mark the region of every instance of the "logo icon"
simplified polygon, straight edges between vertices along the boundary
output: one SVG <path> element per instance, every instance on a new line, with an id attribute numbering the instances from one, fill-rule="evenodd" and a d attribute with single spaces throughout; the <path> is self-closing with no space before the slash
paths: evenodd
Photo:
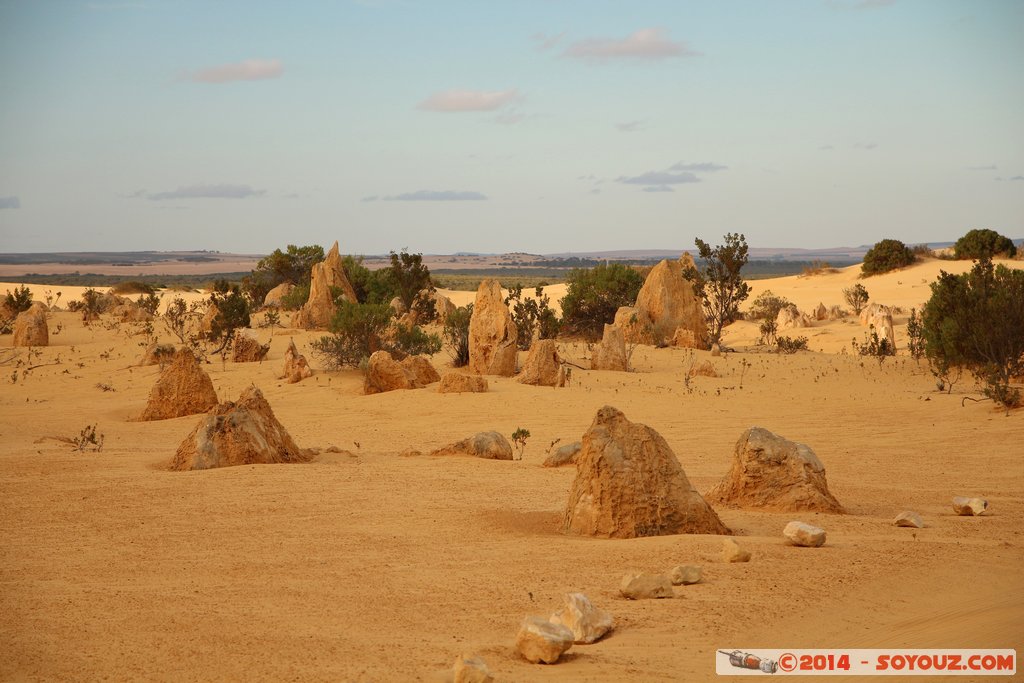
<path id="1" fill-rule="evenodd" d="M 778 666 L 777 662 L 773 660 L 756 656 L 752 654 L 742 652 L 738 650 L 731 651 L 733 652 L 719 651 L 718 652 L 725 655 L 729 658 L 729 663 L 734 667 L 746 669 L 757 670 L 768 674 L 772 674 L 776 673 Z"/>

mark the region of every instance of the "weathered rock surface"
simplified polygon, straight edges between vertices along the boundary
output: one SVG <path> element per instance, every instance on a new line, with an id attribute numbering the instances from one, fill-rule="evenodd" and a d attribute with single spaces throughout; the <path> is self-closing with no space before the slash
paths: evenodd
<path id="1" fill-rule="evenodd" d="M 177 348 L 171 344 L 161 344 L 154 342 L 147 346 L 136 365 L 142 367 L 157 365 L 165 365 L 172 362 Z"/>
<path id="2" fill-rule="evenodd" d="M 470 323 L 469 338 L 470 357 L 468 366 L 470 371 L 477 374 L 487 374 L 505 376 L 511 376 L 515 374 L 518 349 L 517 344 L 517 331 L 501 293 L 500 285 L 497 280 L 488 279 L 481 282 L 476 295 Z"/>
<path id="3" fill-rule="evenodd" d="M 719 377 L 712 362 L 706 360 L 703 361 L 695 364 L 689 369 L 688 373 L 690 377 L 700 376 L 707 377 Z"/>
<path id="4" fill-rule="evenodd" d="M 457 308 L 453 302 L 446 296 L 439 294 L 435 291 L 432 295 L 435 303 L 436 321 L 439 325 L 444 325 L 449 317 Z"/>
<path id="5" fill-rule="evenodd" d="M 828 310 L 821 301 L 818 306 L 814 311 L 814 318 L 819 321 L 823 321 L 828 319 Z"/>
<path id="6" fill-rule="evenodd" d="M 793 304 L 782 308 L 779 312 L 776 319 L 776 323 L 778 330 L 797 328 L 802 328 L 811 326 L 810 318 L 806 314 L 802 313 Z"/>
<path id="7" fill-rule="evenodd" d="M 728 530 L 708 504 L 693 488 L 674 453 L 660 434 L 645 425 L 632 423 L 617 409 L 606 405 L 599 410 L 593 423 L 582 439 L 582 449 L 577 459 L 577 474 L 570 490 L 563 526 L 567 533 L 604 537 L 625 538 L 685 533 L 729 534 Z"/>
<path id="8" fill-rule="evenodd" d="M 894 520 L 893 524 L 900 527 L 923 528 L 924 524 L 922 517 L 917 513 L 913 511 L 904 511 L 899 513 Z"/>
<path id="9" fill-rule="evenodd" d="M 724 562 L 731 563 L 740 563 L 749 562 L 751 558 L 751 553 L 747 550 L 743 548 L 733 539 L 729 538 L 724 540 L 722 552 L 722 558 Z"/>
<path id="10" fill-rule="evenodd" d="M 263 305 L 269 307 L 281 307 L 283 298 L 287 296 L 294 290 L 295 286 L 289 282 L 284 282 L 271 289 L 267 294 L 264 299 Z"/>
<path id="11" fill-rule="evenodd" d="M 249 328 L 235 330 L 235 334 L 232 349 L 232 362 L 261 362 L 270 350 L 270 344 L 262 345 L 258 340 L 256 331 Z"/>
<path id="12" fill-rule="evenodd" d="M 988 505 L 988 501 L 982 498 L 970 497 L 954 497 L 952 505 L 957 515 L 964 516 L 976 516 L 981 515 L 987 511 Z"/>
<path id="13" fill-rule="evenodd" d="M 288 383 L 297 383 L 306 378 L 311 377 L 313 373 L 304 355 L 300 354 L 295 344 L 294 339 L 291 339 L 285 354 L 285 361 L 282 378 Z"/>
<path id="14" fill-rule="evenodd" d="M 710 354 L 713 357 L 721 357 L 721 347 L 717 342 L 711 345 Z"/>
<path id="15" fill-rule="evenodd" d="M 480 656 L 464 655 L 456 658 L 453 668 L 453 683 L 493 683 L 494 678 L 486 664 Z"/>
<path id="16" fill-rule="evenodd" d="M 448 371 L 441 377 L 438 389 L 438 393 L 464 393 L 468 392 L 477 393 L 482 393 L 488 391 L 488 385 L 487 380 L 483 377 L 475 375 L 468 375 L 455 371 Z"/>
<path id="17" fill-rule="evenodd" d="M 845 511 L 828 490 L 824 467 L 812 450 L 806 445 L 790 441 L 759 427 L 752 427 L 741 435 L 735 447 L 732 467 L 724 479 L 707 494 L 708 500 L 740 507 L 753 507 L 784 511 L 802 511 L 806 510 L 837 513 Z"/>
<path id="18" fill-rule="evenodd" d="M 412 376 L 415 387 L 425 387 L 433 383 L 440 381 L 440 375 L 431 363 L 425 356 L 419 355 L 415 356 L 408 356 L 400 362 Z"/>
<path id="19" fill-rule="evenodd" d="M 604 326 L 602 341 L 593 348 L 591 359 L 591 370 L 627 371 L 627 359 L 625 342 L 623 332 L 618 326 L 606 324 Z"/>
<path id="20" fill-rule="evenodd" d="M 520 375 L 517 379 L 518 383 L 540 386 L 565 387 L 565 371 L 561 364 L 555 340 L 551 339 L 536 340 L 532 345 L 525 361 Z"/>
<path id="21" fill-rule="evenodd" d="M 543 467 L 559 467 L 575 463 L 582 448 L 582 442 L 575 442 L 560 447 L 543 462 Z"/>
<path id="22" fill-rule="evenodd" d="M 609 632 L 614 626 L 614 619 L 610 613 L 594 606 L 586 595 L 582 593 L 569 593 L 564 595 L 564 604 L 562 609 L 551 616 L 550 622 L 563 625 L 573 631 L 574 643 L 585 644 L 596 642 Z"/>
<path id="23" fill-rule="evenodd" d="M 574 639 L 573 632 L 566 626 L 553 623 L 540 617 L 526 617 L 523 622 L 516 638 L 516 647 L 520 654 L 530 662 L 553 664 L 567 651 L 571 648 Z"/>
<path id="24" fill-rule="evenodd" d="M 685 267 L 694 265 L 691 257 L 685 252 L 679 260 L 662 260 L 648 274 L 633 306 L 618 309 L 614 323 L 623 330 L 625 341 L 630 343 L 653 344 L 669 342 L 690 348 L 704 348 L 707 330 L 700 299 L 694 291 L 692 283 L 683 276 Z"/>
<path id="25" fill-rule="evenodd" d="M 495 431 L 477 433 L 473 436 L 435 450 L 430 454 L 435 456 L 446 455 L 468 455 L 485 459 L 508 460 L 513 460 L 512 446 L 504 435 Z"/>
<path id="26" fill-rule="evenodd" d="M 672 583 L 669 577 L 662 574 L 628 573 L 621 579 L 619 591 L 622 596 L 630 600 L 645 599 L 674 598 Z"/>
<path id="27" fill-rule="evenodd" d="M 217 396 L 210 378 L 200 365 L 191 351 L 183 348 L 175 352 L 172 362 L 161 373 L 150 394 L 147 405 L 137 420 L 146 421 L 168 419 L 206 412 L 218 404 Z"/>
<path id="28" fill-rule="evenodd" d="M 824 530 L 818 527 L 799 521 L 790 521 L 783 530 L 783 535 L 787 538 L 792 545 L 804 547 L 819 547 L 825 543 L 826 539 L 826 534 Z"/>
<path id="29" fill-rule="evenodd" d="M 669 577 L 673 585 L 692 585 L 700 582 L 702 577 L 702 567 L 693 565 L 678 565 L 670 571 Z"/>
<path id="30" fill-rule="evenodd" d="M 19 313 L 15 319 L 13 327 L 13 339 L 12 343 L 14 347 L 38 347 L 49 346 L 49 335 L 45 304 L 41 302 L 33 302 L 30 308 Z"/>
<path id="31" fill-rule="evenodd" d="M 655 344 L 653 325 L 645 313 L 635 306 L 617 308 L 613 324 L 623 332 L 624 340 L 630 343 L 651 345 Z"/>
<path id="32" fill-rule="evenodd" d="M 172 470 L 199 470 L 238 465 L 306 462 L 310 457 L 296 445 L 287 431 L 276 418 L 269 404 L 256 386 L 249 386 L 236 402 L 226 402 L 218 405 L 207 414 L 178 448 L 171 465 Z"/>
<path id="33" fill-rule="evenodd" d="M 125 301 L 110 308 L 110 316 L 121 323 L 146 322 L 153 319 L 153 315 L 133 301 Z"/>
<path id="34" fill-rule="evenodd" d="M 356 294 L 344 271 L 337 240 L 326 256 L 323 262 L 313 265 L 311 273 L 310 293 L 306 303 L 296 315 L 292 324 L 297 327 L 308 329 L 324 329 L 328 327 L 337 310 L 331 288 L 340 289 L 345 299 L 350 302 L 357 302 Z"/>
<path id="35" fill-rule="evenodd" d="M 408 356 L 400 362 L 393 359 L 388 351 L 377 351 L 370 356 L 364 379 L 364 394 L 381 393 L 394 390 L 422 388 L 431 383 L 439 380 L 439 375 L 427 359 L 420 356 Z"/>

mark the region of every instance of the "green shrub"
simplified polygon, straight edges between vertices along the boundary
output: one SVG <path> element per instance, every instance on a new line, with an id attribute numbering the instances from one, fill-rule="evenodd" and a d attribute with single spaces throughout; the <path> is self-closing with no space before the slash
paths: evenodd
<path id="1" fill-rule="evenodd" d="M 725 325 L 739 318 L 739 305 L 749 296 L 750 286 L 742 280 L 741 270 L 748 261 L 748 247 L 743 234 L 727 233 L 724 237 L 725 244 L 712 247 L 698 237 L 695 241 L 703 266 L 698 269 L 690 267 L 685 275 L 693 284 L 695 292 L 701 298 L 708 329 L 708 343 L 719 343 Z"/>
<path id="2" fill-rule="evenodd" d="M 308 283 L 303 285 L 297 285 L 287 294 L 281 297 L 281 309 L 287 311 L 296 311 L 302 308 L 309 298 L 310 288 Z"/>
<path id="3" fill-rule="evenodd" d="M 765 290 L 754 299 L 747 313 L 746 317 L 753 320 L 768 320 L 775 321 L 780 311 L 793 303 L 784 297 L 775 295 L 769 290 Z"/>
<path id="4" fill-rule="evenodd" d="M 910 265 L 914 262 L 915 258 L 912 252 L 903 242 L 893 239 L 883 239 L 868 250 L 864 258 L 861 270 L 864 277 L 880 274 Z"/>
<path id="5" fill-rule="evenodd" d="M 442 350 L 442 339 L 436 334 L 428 334 L 418 326 L 408 326 L 399 324 L 394 326 L 393 336 L 389 343 L 384 344 L 388 350 L 397 355 L 428 355 L 432 356 Z"/>
<path id="6" fill-rule="evenodd" d="M 140 294 L 155 294 L 157 288 L 144 282 L 135 280 L 130 280 L 118 283 L 111 287 L 110 292 L 117 295 Z"/>
<path id="7" fill-rule="evenodd" d="M 1001 255 L 1012 258 L 1016 255 L 1017 249 L 1010 239 L 990 229 L 972 229 L 957 241 L 954 246 L 954 257 L 959 260 L 991 258 Z"/>
<path id="8" fill-rule="evenodd" d="M 563 316 L 562 323 L 568 332 L 598 339 L 603 333 L 603 326 L 614 322 L 615 312 L 621 307 L 634 305 L 644 279 L 636 270 L 621 264 L 603 264 L 589 269 L 572 269 L 567 276 L 567 292 L 561 301 Z"/>
<path id="9" fill-rule="evenodd" d="M 219 353 L 230 347 L 236 329 L 250 327 L 251 321 L 249 302 L 243 294 L 239 285 L 233 285 L 225 280 L 220 280 L 215 283 L 209 301 L 216 307 L 217 312 L 212 321 L 208 339 L 215 342 L 220 340 L 221 346 L 213 353 Z"/>
<path id="10" fill-rule="evenodd" d="M 808 350 L 808 338 L 803 336 L 793 338 L 786 336 L 779 336 L 776 341 L 776 348 L 779 353 L 788 354 L 793 354 L 801 350 Z"/>
<path id="11" fill-rule="evenodd" d="M 15 316 L 19 313 L 27 310 L 31 307 L 33 299 L 31 291 L 25 284 L 15 289 L 13 293 L 8 290 L 5 297 L 5 307 Z"/>
<path id="12" fill-rule="evenodd" d="M 858 283 L 851 287 L 843 290 L 844 301 L 853 309 L 855 315 L 859 315 L 866 305 L 869 300 L 869 294 L 865 287 Z"/>
<path id="13" fill-rule="evenodd" d="M 1001 265 L 995 268 L 989 258 L 982 258 L 966 274 L 956 275 L 943 272 L 931 286 L 932 295 L 921 313 L 926 356 L 940 380 L 952 369 L 965 368 L 986 385 L 985 394 L 1008 410 L 1021 402 L 1020 391 L 1010 386 L 1011 379 L 1024 373 L 1024 271 L 1008 269 Z"/>
<path id="14" fill-rule="evenodd" d="M 331 334 L 311 343 L 314 352 L 322 358 L 328 368 L 337 368 L 345 366 L 359 367 L 376 351 L 383 350 L 398 356 L 425 354 L 434 355 L 442 349 L 441 339 L 437 335 L 425 333 L 421 328 L 415 326 L 393 325 L 393 309 L 388 304 L 363 304 L 341 301 L 329 327 Z"/>
<path id="15" fill-rule="evenodd" d="M 459 307 L 449 314 L 445 322 L 443 333 L 445 342 L 449 345 L 453 367 L 463 367 L 469 363 L 469 329 L 473 307 L 473 303 L 463 307 Z"/>
<path id="16" fill-rule="evenodd" d="M 509 287 L 509 293 L 504 302 L 506 306 L 511 305 L 511 315 L 513 322 L 517 329 L 517 345 L 522 350 L 529 349 L 536 331 L 539 339 L 549 339 L 557 337 L 561 322 L 553 310 L 549 307 L 550 300 L 548 296 L 543 294 L 543 286 L 537 286 L 534 298 L 522 299 L 522 285 L 516 284 Z"/>

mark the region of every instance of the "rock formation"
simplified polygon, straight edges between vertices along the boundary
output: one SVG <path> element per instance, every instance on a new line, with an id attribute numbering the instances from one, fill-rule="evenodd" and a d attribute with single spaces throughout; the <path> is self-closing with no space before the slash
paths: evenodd
<path id="1" fill-rule="evenodd" d="M 628 366 L 624 337 L 622 329 L 615 325 L 605 324 L 601 342 L 593 348 L 591 360 L 591 369 L 597 370 L 626 371 Z"/>
<path id="2" fill-rule="evenodd" d="M 842 514 L 843 508 L 828 490 L 824 467 L 812 450 L 806 445 L 790 441 L 759 427 L 753 427 L 743 432 L 735 447 L 732 467 L 724 479 L 707 494 L 708 500 L 740 507 L 752 507 L 783 511 L 798 511 L 809 510 Z"/>
<path id="3" fill-rule="evenodd" d="M 494 683 L 494 678 L 485 662 L 480 656 L 464 655 L 458 657 L 455 662 L 452 669 L 452 683 Z"/>
<path id="4" fill-rule="evenodd" d="M 818 527 L 798 521 L 790 521 L 783 530 L 784 535 L 792 545 L 804 547 L 819 547 L 825 543 L 826 539 L 826 534 L 824 530 Z"/>
<path id="5" fill-rule="evenodd" d="M 441 378 L 437 393 L 462 393 L 466 392 L 481 393 L 488 391 L 488 385 L 487 380 L 483 377 L 475 375 L 468 375 L 455 371 L 448 371 Z"/>
<path id="6" fill-rule="evenodd" d="M 49 346 L 49 334 L 46 313 L 46 306 L 41 302 L 33 302 L 30 308 L 18 314 L 15 320 L 13 328 L 13 347 L 36 347 Z"/>
<path id="7" fill-rule="evenodd" d="M 262 361 L 269 351 L 270 347 L 269 343 L 265 345 L 260 344 L 257 338 L 256 331 L 248 328 L 243 328 L 235 331 L 234 339 L 232 347 L 232 362 L 258 362 Z"/>
<path id="8" fill-rule="evenodd" d="M 988 501 L 982 498 L 960 497 L 954 497 L 952 503 L 953 509 L 956 514 L 960 516 L 976 516 L 984 514 L 987 510 L 988 506 Z"/>
<path id="9" fill-rule="evenodd" d="M 659 574 L 629 573 L 625 575 L 620 583 L 619 591 L 622 596 L 630 600 L 647 599 L 674 598 L 674 593 L 671 580 L 667 576 Z"/>
<path id="10" fill-rule="evenodd" d="M 564 625 L 556 624 L 539 617 L 525 617 L 517 636 L 516 641 L 517 650 L 524 658 L 533 663 L 540 663 L 553 664 L 572 646 L 574 638 L 572 631 Z"/>
<path id="11" fill-rule="evenodd" d="M 531 346 L 519 377 L 517 379 L 518 383 L 541 386 L 565 387 L 565 369 L 562 367 L 555 340 L 551 339 L 536 340 Z"/>
<path id="12" fill-rule="evenodd" d="M 306 462 L 310 457 L 297 446 L 287 431 L 275 417 L 270 406 L 258 388 L 251 386 L 242 393 L 237 402 L 227 402 L 218 405 L 207 414 L 178 448 L 170 469 L 179 471 L 199 470 L 238 465 Z"/>
<path id="13" fill-rule="evenodd" d="M 673 585 L 692 585 L 700 582 L 702 577 L 702 567 L 694 565 L 679 565 L 670 570 L 669 577 Z"/>
<path id="14" fill-rule="evenodd" d="M 575 464 L 582 447 L 582 442 L 575 442 L 563 446 L 559 448 L 542 463 L 542 467 L 559 467 L 567 465 Z"/>
<path id="15" fill-rule="evenodd" d="M 922 517 L 917 512 L 911 511 L 903 511 L 898 514 L 894 520 L 894 525 L 900 527 L 923 528 L 924 524 Z"/>
<path id="16" fill-rule="evenodd" d="M 434 456 L 453 455 L 467 455 L 485 459 L 508 460 L 513 460 L 512 446 L 502 434 L 493 431 L 479 433 L 471 437 L 437 449 L 430 453 Z"/>
<path id="17" fill-rule="evenodd" d="M 285 354 L 285 362 L 283 370 L 283 378 L 288 383 L 296 383 L 306 378 L 311 377 L 313 373 L 304 355 L 300 354 L 295 344 L 294 339 L 291 339 Z"/>
<path id="18" fill-rule="evenodd" d="M 305 329 L 324 329 L 328 327 L 337 310 L 334 299 L 332 288 L 339 289 L 346 300 L 355 303 L 357 299 L 355 292 L 344 271 L 337 240 L 328 253 L 323 262 L 313 265 L 311 273 L 310 293 L 306 303 L 293 319 L 293 326 Z"/>
<path id="19" fill-rule="evenodd" d="M 190 350 L 183 348 L 175 352 L 172 362 L 161 373 L 159 378 L 151 391 L 146 408 L 137 420 L 141 421 L 162 420 L 207 412 L 219 402 L 210 377 L 201 367 Z"/>
<path id="20" fill-rule="evenodd" d="M 635 343 L 658 343 L 670 341 L 693 348 L 704 348 L 707 331 L 700 298 L 696 294 L 690 281 L 684 277 L 685 268 L 693 266 L 693 260 L 688 253 L 684 253 L 679 260 L 663 260 L 650 271 L 638 295 L 634 310 L 623 313 L 617 312 L 615 323 L 622 326 L 627 342 Z M 626 325 L 634 314 L 637 320 L 631 325 Z"/>
<path id="21" fill-rule="evenodd" d="M 751 553 L 747 550 L 742 548 L 734 539 L 730 538 L 724 540 L 722 552 L 722 558 L 725 563 L 742 563 L 749 562 L 751 558 Z"/>
<path id="22" fill-rule="evenodd" d="M 811 327 L 811 319 L 805 314 L 800 312 L 798 308 L 794 305 L 788 305 L 779 310 L 776 320 L 777 330 Z"/>
<path id="23" fill-rule="evenodd" d="M 295 289 L 295 285 L 289 282 L 284 282 L 271 289 L 266 295 L 264 299 L 263 305 L 267 307 L 281 307 L 283 303 L 283 298 L 289 295 Z"/>
<path id="24" fill-rule="evenodd" d="M 609 632 L 614 627 L 614 619 L 610 613 L 594 606 L 586 595 L 582 593 L 569 593 L 564 596 L 564 605 L 562 609 L 550 617 L 551 623 L 564 625 L 572 631 L 574 638 L 574 643 L 585 644 L 596 642 Z"/>
<path id="25" fill-rule="evenodd" d="M 398 362 L 386 351 L 377 351 L 370 356 L 364 380 L 364 394 L 373 394 L 387 392 L 392 390 L 421 388 L 440 379 L 439 375 L 427 359 L 421 356 L 409 356 Z"/>
<path id="26" fill-rule="evenodd" d="M 582 449 L 577 459 L 577 473 L 571 488 L 563 525 L 565 532 L 583 535 L 620 538 L 687 533 L 728 534 L 728 530 L 704 499 L 694 490 L 675 455 L 662 436 L 648 426 L 632 423 L 617 409 L 606 405 L 599 410 L 593 423 L 582 439 Z"/>
<path id="27" fill-rule="evenodd" d="M 155 365 L 159 365 L 163 366 L 172 361 L 176 352 L 176 347 L 171 344 L 160 344 L 153 341 L 144 351 L 136 365 L 142 367 Z"/>
<path id="28" fill-rule="evenodd" d="M 469 336 L 469 370 L 474 373 L 507 376 L 515 375 L 517 356 L 517 331 L 501 293 L 500 285 L 497 280 L 489 279 L 481 282 L 477 292 L 470 323 Z"/>

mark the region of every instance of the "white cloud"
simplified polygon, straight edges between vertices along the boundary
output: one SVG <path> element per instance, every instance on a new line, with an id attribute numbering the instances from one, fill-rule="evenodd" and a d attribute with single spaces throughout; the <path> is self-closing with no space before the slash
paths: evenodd
<path id="1" fill-rule="evenodd" d="M 385 201 L 468 201 L 485 200 L 488 198 L 481 193 L 473 191 L 442 191 L 420 190 L 414 192 L 388 196 L 381 198 Z"/>
<path id="2" fill-rule="evenodd" d="M 428 111 L 445 112 L 495 111 L 520 98 L 517 89 L 497 91 L 451 90 L 435 93 L 429 96 L 418 105 L 419 109 Z"/>
<path id="3" fill-rule="evenodd" d="M 258 59 L 251 59 L 235 63 L 220 65 L 201 69 L 188 75 L 188 80 L 204 83 L 217 84 L 238 81 L 249 81 L 273 79 L 280 77 L 283 73 L 283 67 L 281 61 L 277 59 L 264 60 Z"/>
<path id="4" fill-rule="evenodd" d="M 648 186 L 643 188 L 643 192 L 659 193 L 670 192 L 674 192 L 673 188 L 667 185 L 658 185 L 656 186 Z"/>
<path id="5" fill-rule="evenodd" d="M 630 177 L 623 176 L 616 179 L 620 183 L 651 186 L 666 186 L 670 185 L 701 182 L 699 178 L 692 172 L 685 172 L 674 173 L 666 171 L 653 171 Z"/>
<path id="6" fill-rule="evenodd" d="M 643 59 L 652 60 L 681 57 L 698 56 L 702 53 L 691 50 L 684 42 L 670 40 L 666 29 L 654 27 L 639 30 L 622 39 L 598 38 L 587 39 L 572 44 L 564 51 L 563 56 L 593 61 L 605 61 L 611 59 Z"/>
<path id="7" fill-rule="evenodd" d="M 195 185 L 180 187 L 175 190 L 147 194 L 133 193 L 132 197 L 142 197 L 154 201 L 185 199 L 241 199 L 265 195 L 265 190 L 256 190 L 247 185 L 217 184 L 213 185 L 199 184 Z"/>
<path id="8" fill-rule="evenodd" d="M 21 208 L 19 197 L 15 196 L 9 196 L 7 197 L 0 197 L 0 209 L 17 209 Z"/>

